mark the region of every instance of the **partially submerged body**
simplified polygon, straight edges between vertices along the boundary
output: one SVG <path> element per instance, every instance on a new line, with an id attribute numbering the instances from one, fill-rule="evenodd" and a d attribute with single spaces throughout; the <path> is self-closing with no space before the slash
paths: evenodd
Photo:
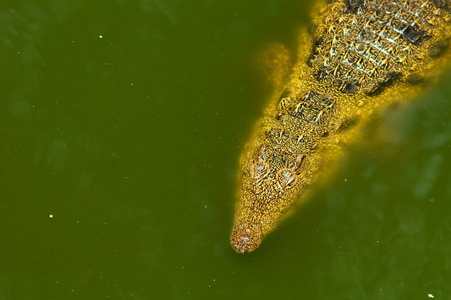
<path id="1" fill-rule="evenodd" d="M 239 253 L 250 252 L 258 248 L 263 238 L 274 229 L 287 216 L 296 204 L 302 203 L 313 186 L 333 169 L 343 153 L 343 145 L 350 143 L 358 137 L 361 129 L 375 113 L 381 111 L 397 100 L 410 98 L 420 92 L 425 82 L 441 73 L 449 62 L 448 40 L 451 34 L 450 4 L 442 0 L 406 0 L 396 1 L 374 0 L 338 0 L 328 4 L 320 2 L 313 16 L 313 33 L 302 31 L 297 62 L 283 92 L 275 97 L 256 126 L 240 160 L 240 185 L 233 230 L 230 239 L 232 247 Z"/>

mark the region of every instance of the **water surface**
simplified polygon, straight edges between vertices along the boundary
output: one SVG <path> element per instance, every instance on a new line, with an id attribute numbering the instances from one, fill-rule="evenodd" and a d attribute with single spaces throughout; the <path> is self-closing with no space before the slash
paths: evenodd
<path id="1" fill-rule="evenodd" d="M 318 192 L 308 204 L 266 239 L 258 251 L 246 256 L 234 254 L 227 239 L 232 225 L 238 157 L 254 123 L 261 113 L 272 91 L 255 60 L 271 43 L 283 43 L 291 51 L 296 49 L 299 28 L 307 23 L 311 2 L 293 1 L 230 1 L 225 4 L 208 0 L 193 2 L 173 0 L 109 1 L 59 0 L 49 4 L 45 1 L 7 1 L 0 5 L 0 231 L 0 299 L 169 299 L 230 298 L 358 299 L 451 299 L 451 124 L 449 120 L 451 92 L 451 73 L 445 74 L 437 85 L 404 109 L 394 107 L 371 125 L 361 143 L 349 150 L 350 154 L 330 185 Z"/>

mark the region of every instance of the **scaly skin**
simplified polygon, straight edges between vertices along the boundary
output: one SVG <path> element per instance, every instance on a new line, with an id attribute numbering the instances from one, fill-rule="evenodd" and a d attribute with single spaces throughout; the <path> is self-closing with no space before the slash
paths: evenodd
<path id="1" fill-rule="evenodd" d="M 337 0 L 328 4 L 324 2 L 318 3 L 312 18 L 314 31 L 311 35 L 304 29 L 301 35 L 298 59 L 285 90 L 275 97 L 256 126 L 250 140 L 246 145 L 240 160 L 240 185 L 234 224 L 230 239 L 232 247 L 239 253 L 250 252 L 258 248 L 262 241 L 297 205 L 305 200 L 312 188 L 332 171 L 343 154 L 343 146 L 357 139 L 362 128 L 372 117 L 395 101 L 411 98 L 423 89 L 424 82 L 437 77 L 449 63 L 451 57 L 448 44 L 451 31 L 449 10 L 451 5 L 443 0 Z"/>

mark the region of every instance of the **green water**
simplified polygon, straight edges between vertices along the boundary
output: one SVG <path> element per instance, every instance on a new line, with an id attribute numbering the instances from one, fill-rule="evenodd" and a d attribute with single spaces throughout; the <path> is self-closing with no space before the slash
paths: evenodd
<path id="1" fill-rule="evenodd" d="M 280 42 L 294 51 L 299 28 L 306 23 L 311 4 L 300 1 L 232 1 L 126 0 L 103 1 L 61 0 L 52 1 L 3 1 L 0 8 L 0 299 L 272 299 L 276 297 L 300 299 L 451 299 L 451 125 L 450 121 L 451 75 L 446 73 L 434 88 L 403 110 L 393 108 L 368 130 L 369 139 L 354 147 L 333 181 L 302 209 L 265 240 L 258 251 L 244 256 L 235 254 L 229 245 L 228 236 L 232 225 L 237 163 L 242 147 L 272 90 L 255 64 L 255 59 L 269 43 Z"/>

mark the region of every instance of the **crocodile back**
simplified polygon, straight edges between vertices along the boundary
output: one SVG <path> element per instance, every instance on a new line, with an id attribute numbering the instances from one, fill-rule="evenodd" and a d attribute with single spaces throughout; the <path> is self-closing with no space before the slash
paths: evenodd
<path id="1" fill-rule="evenodd" d="M 382 86 L 399 77 L 425 56 L 438 56 L 445 45 L 440 30 L 450 17 L 444 7 L 448 4 L 444 1 L 416 0 L 396 0 L 392 1 L 378 0 L 347 0 L 335 2 L 320 24 L 315 34 L 315 42 L 308 63 L 315 71 L 316 79 L 325 84 L 331 84 L 341 91 L 352 94 L 360 90 L 367 94 L 375 92 Z"/>

